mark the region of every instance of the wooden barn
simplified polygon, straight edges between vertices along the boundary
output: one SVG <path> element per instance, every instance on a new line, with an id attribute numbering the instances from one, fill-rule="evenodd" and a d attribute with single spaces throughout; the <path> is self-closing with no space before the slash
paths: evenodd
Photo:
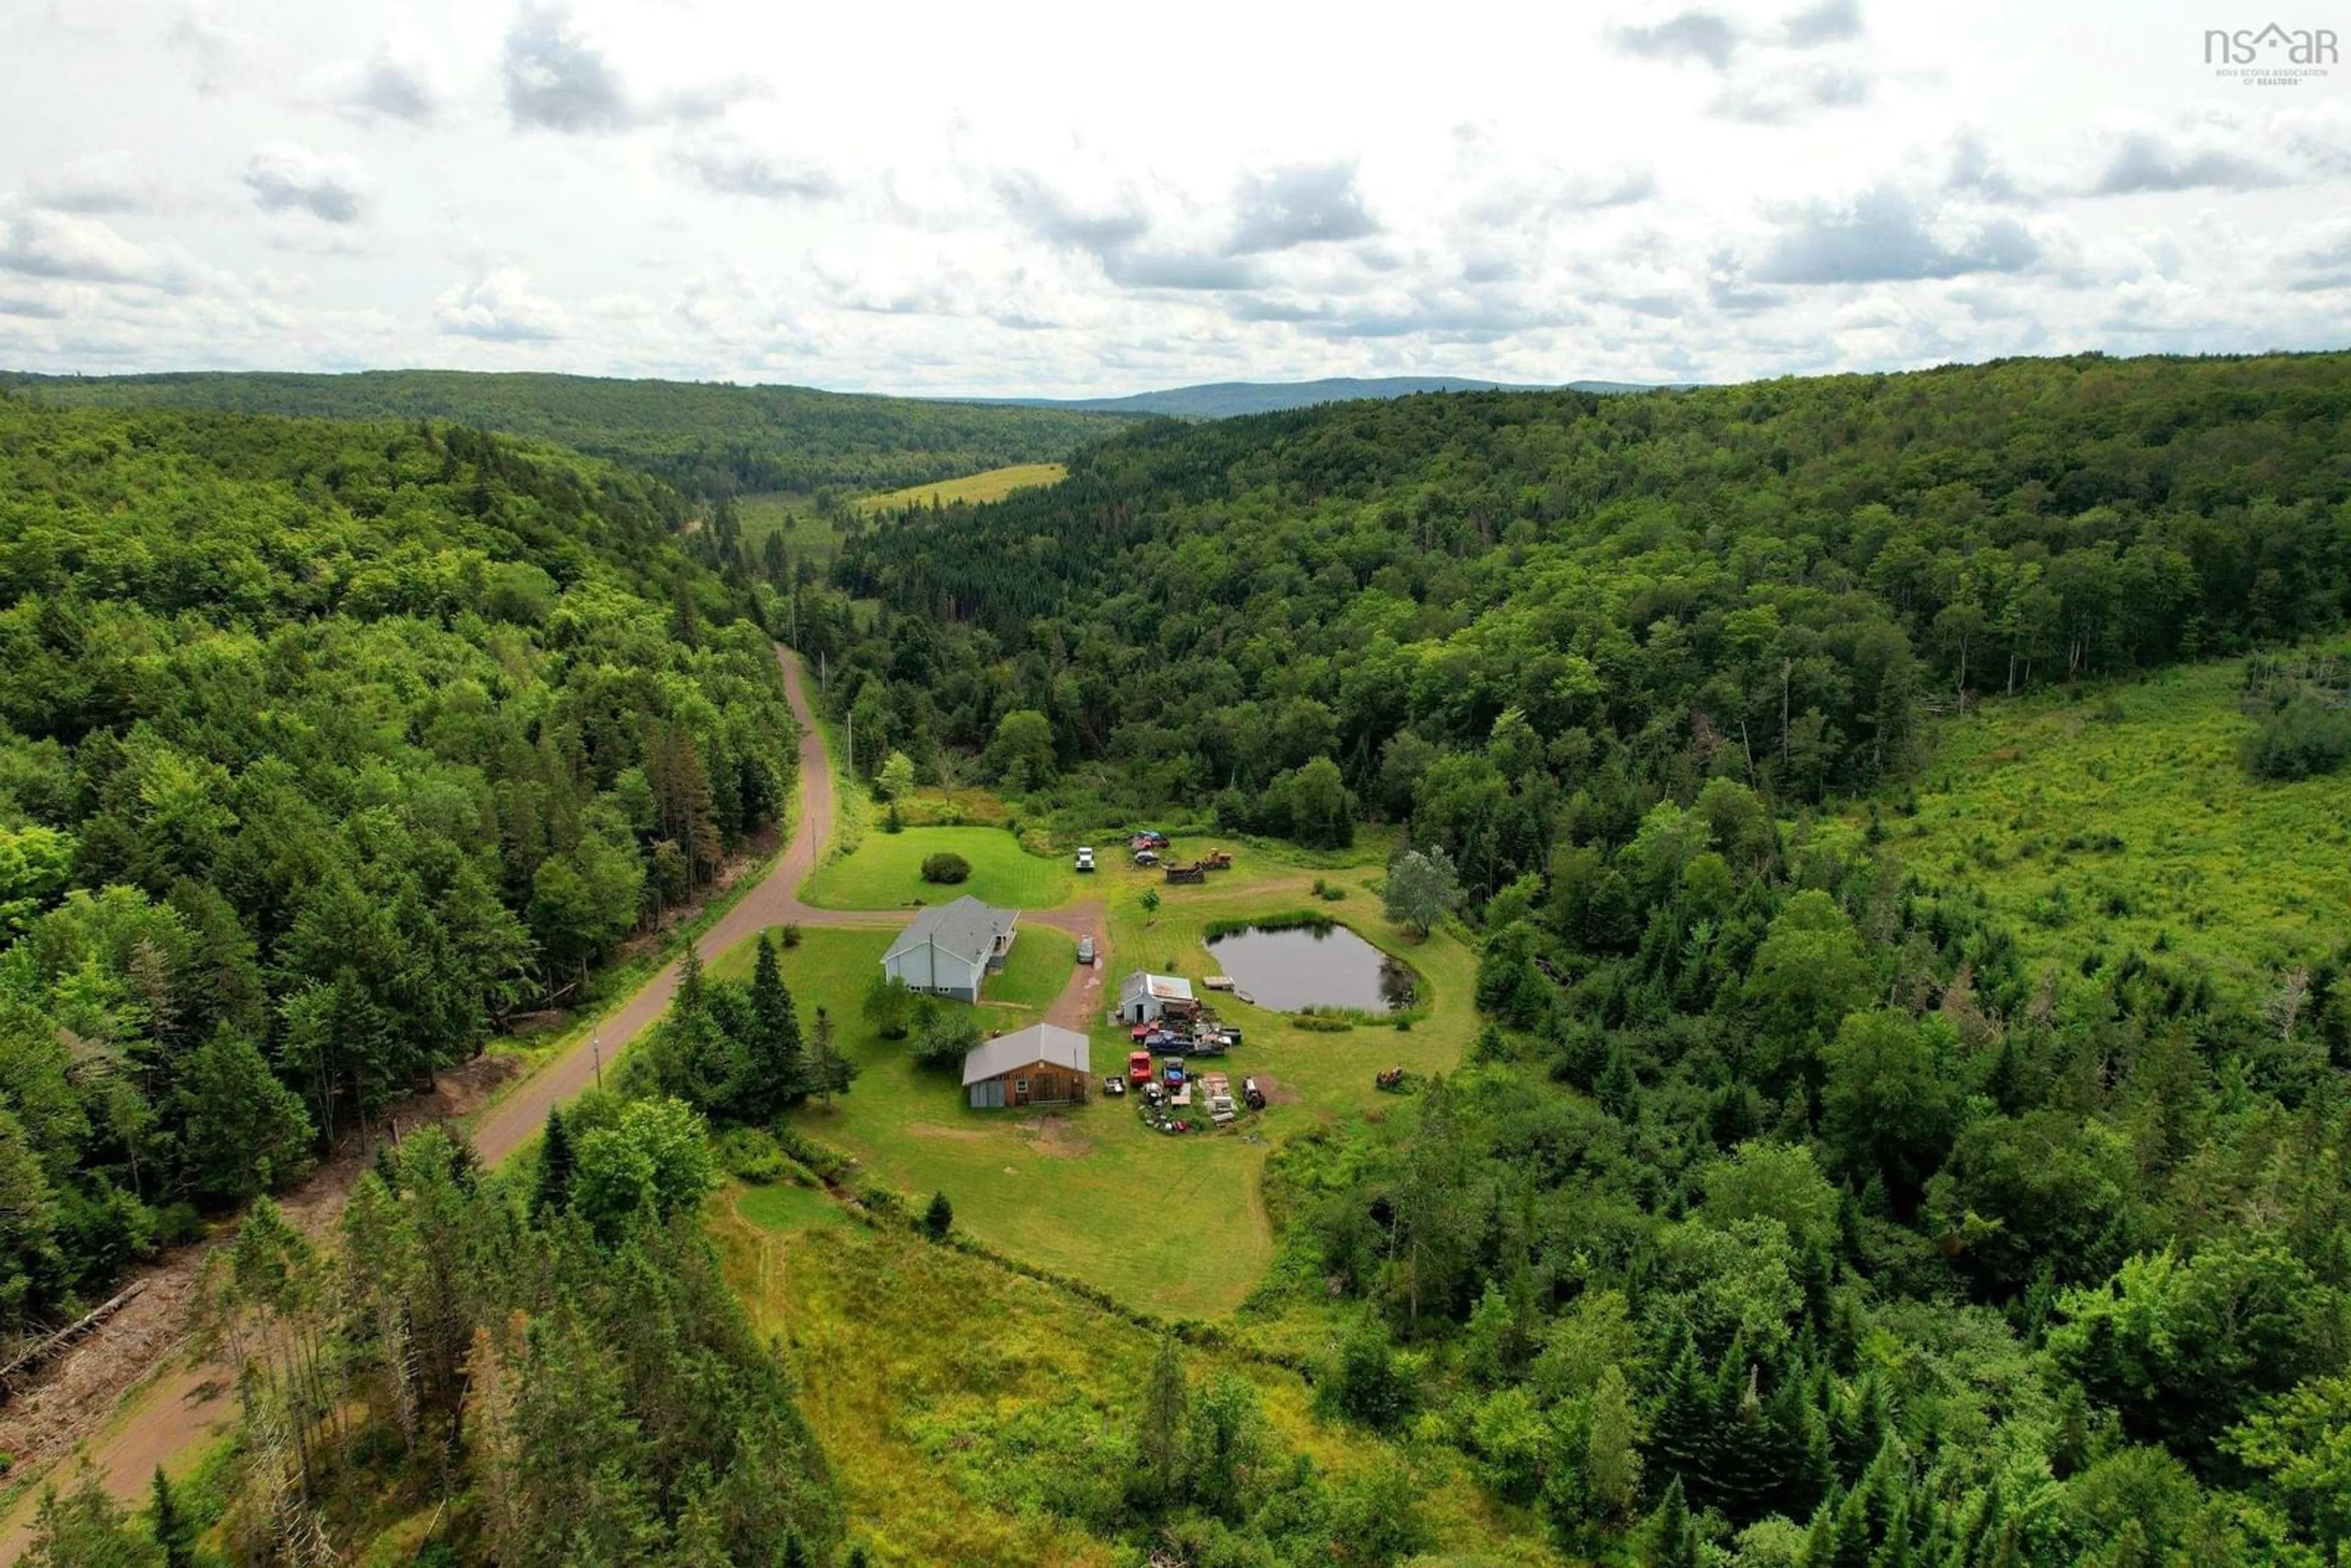
<path id="1" fill-rule="evenodd" d="M 1049 1024 L 1041 1024 L 988 1040 L 967 1052 L 962 1081 L 972 1109 L 1081 1103 L 1087 1099 L 1091 1070 L 1089 1041 L 1084 1035 Z"/>

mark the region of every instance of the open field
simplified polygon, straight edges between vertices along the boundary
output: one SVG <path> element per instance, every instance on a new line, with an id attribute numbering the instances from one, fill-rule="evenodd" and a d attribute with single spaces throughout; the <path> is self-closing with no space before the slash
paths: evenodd
<path id="1" fill-rule="evenodd" d="M 860 497 L 855 504 L 859 511 L 869 514 L 915 506 L 947 505 L 961 502 L 976 504 L 999 500 L 1018 489 L 1053 485 L 1066 477 L 1066 466 L 1057 463 L 1037 463 L 1007 466 L 947 480 Z"/>
<path id="2" fill-rule="evenodd" d="M 1450 936 L 1415 944 L 1388 929 L 1366 884 L 1377 867 L 1318 874 L 1252 849 L 1203 887 L 1165 886 L 1159 874 L 1115 863 L 1092 878 L 1065 877 L 1078 893 L 1107 900 L 1113 961 L 1102 972 L 1106 994 L 1127 969 L 1146 966 L 1198 978 L 1215 969 L 1201 939 L 1209 921 L 1311 907 L 1348 922 L 1374 944 L 1406 959 L 1421 976 L 1421 1019 L 1409 1032 L 1379 1026 L 1330 1033 L 1299 1029 L 1284 1016 L 1224 998 L 1223 1015 L 1245 1029 L 1245 1045 L 1224 1063 L 1232 1075 L 1267 1079 L 1275 1104 L 1224 1134 L 1171 1136 L 1148 1130 L 1123 1098 L 1046 1113 L 970 1111 L 953 1075 L 913 1067 L 903 1042 L 882 1041 L 858 1012 L 891 932 L 810 928 L 781 962 L 806 1019 L 820 1005 L 835 1019 L 841 1048 L 863 1069 L 853 1089 L 830 1111 L 808 1106 L 795 1117 L 804 1131 L 857 1155 L 872 1176 L 919 1197 L 945 1190 L 967 1229 L 1015 1256 L 1099 1283 L 1123 1300 L 1179 1316 L 1228 1313 L 1260 1279 L 1274 1241 L 1259 1197 L 1259 1178 L 1272 1139 L 1356 1116 L 1385 1114 L 1400 1103 L 1374 1090 L 1373 1073 L 1394 1064 L 1422 1072 L 1450 1069 L 1475 1036 L 1474 955 Z M 1034 1020 L 1072 975 L 1071 938 L 1029 920 L 987 993 L 988 1027 L 1008 1030 Z M 1098 1021 L 1091 1033 L 1097 1080 L 1123 1063 L 1126 1031 Z M 1008 834 L 987 830 L 915 830 L 870 838 L 849 866 L 883 846 L 932 833 L 976 834 L 1018 855 Z M 1349 899 L 1324 904 L 1311 890 L 1316 874 L 1352 889 Z M 718 973 L 748 972 L 747 949 L 718 959 Z M 1161 910 L 1147 917 L 1139 900 L 1146 887 L 1161 892 Z M 1177 844 L 1183 859 L 1207 845 Z"/>
<path id="3" fill-rule="evenodd" d="M 2351 936 L 2351 774 L 2285 783 L 2255 780 L 2241 763 L 2238 747 L 2253 725 L 2237 706 L 2243 664 L 2232 661 L 2171 669 L 2144 680 L 2077 693 L 1996 701 L 1938 727 L 1932 766 L 1917 783 L 1915 818 L 1879 804 L 1888 845 L 1929 888 L 1971 888 L 2011 925 L 2028 958 L 2075 961 L 2089 951 L 2167 950 L 2207 960 L 2224 987 L 2262 988 L 2273 974 Z M 1831 842 L 1862 831 L 1866 818 L 1857 811 L 1822 831 Z"/>
<path id="4" fill-rule="evenodd" d="M 1006 830 L 974 827 L 909 828 L 894 834 L 869 829 L 852 852 L 825 861 L 802 891 L 805 901 L 817 907 L 843 910 L 884 910 L 947 903 L 966 894 L 1002 908 L 1046 909 L 1070 901 L 1076 894 L 1079 878 L 1063 858 L 1031 855 Z M 962 854 L 971 864 L 972 873 L 967 882 L 951 886 L 923 882 L 919 869 L 925 857 L 944 851 Z"/>
<path id="5" fill-rule="evenodd" d="M 838 549 L 838 537 L 831 521 L 821 514 L 813 497 L 792 492 L 759 492 L 737 497 L 737 507 L 746 549 L 756 563 L 768 535 L 782 532 L 789 559 L 795 565 L 806 559 L 820 569 L 830 564 Z"/>
<path id="6" fill-rule="evenodd" d="M 1108 1546 L 1041 1501 L 1117 1486 L 1117 1477 L 1082 1454 L 1089 1438 L 1130 1431 L 1155 1346 L 1150 1333 L 1060 1291 L 908 1234 L 807 1220 L 779 1224 L 758 1218 L 758 1188 L 730 1204 L 725 1194 L 713 1202 L 713 1235 L 760 1332 L 782 1337 L 793 1360 L 803 1407 L 840 1479 L 853 1535 L 878 1564 L 1107 1565 L 1136 1562 L 1128 1550 Z M 1282 1448 L 1308 1455 L 1331 1485 L 1343 1487 L 1376 1466 L 1411 1465 L 1437 1560 L 1534 1567 L 1557 1562 L 1521 1519 L 1508 1519 L 1442 1450 L 1406 1450 L 1315 1416 L 1310 1389 L 1298 1375 L 1211 1349 L 1186 1351 L 1187 1374 L 1196 1383 L 1227 1371 L 1245 1372 Z"/>

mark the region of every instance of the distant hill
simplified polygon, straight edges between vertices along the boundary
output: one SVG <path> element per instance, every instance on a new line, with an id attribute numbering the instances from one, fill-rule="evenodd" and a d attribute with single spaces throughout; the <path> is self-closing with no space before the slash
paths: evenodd
<path id="1" fill-rule="evenodd" d="M 1066 400 L 1018 398 L 977 400 L 1001 404 L 1113 413 L 1215 418 L 1275 412 L 1338 402 L 1388 399 L 1428 392 L 1556 390 L 1551 387 L 1451 377 L 1389 377 L 1382 378 L 1332 378 L 1296 382 L 1217 382 L 1107 398 Z M 1637 383 L 1583 381 L 1563 383 L 1571 389 L 1596 393 L 1633 392 L 1657 389 Z"/>
<path id="2" fill-rule="evenodd" d="M 994 404 L 841 393 L 796 387 L 441 371 L 380 371 L 347 374 L 202 372 L 100 377 L 45 376 L 0 372 L 0 389 L 18 390 L 44 406 L 164 407 L 346 420 L 444 421 L 560 444 L 645 470 L 690 491 L 887 491 L 1021 464 L 1059 462 L 1084 441 L 1119 427 L 1114 414 L 1070 406 Z"/>

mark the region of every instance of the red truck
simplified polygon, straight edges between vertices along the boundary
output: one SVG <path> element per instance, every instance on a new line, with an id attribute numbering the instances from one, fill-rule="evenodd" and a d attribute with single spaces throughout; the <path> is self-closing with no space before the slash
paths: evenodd
<path id="1" fill-rule="evenodd" d="M 1147 1050 L 1131 1052 L 1128 1062 L 1127 1078 L 1131 1084 L 1139 1087 L 1151 1082 L 1153 1075 L 1153 1056 Z"/>

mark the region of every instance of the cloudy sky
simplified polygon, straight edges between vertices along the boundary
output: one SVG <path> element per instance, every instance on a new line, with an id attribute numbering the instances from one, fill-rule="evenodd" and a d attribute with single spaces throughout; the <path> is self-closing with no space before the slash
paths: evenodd
<path id="1" fill-rule="evenodd" d="M 562 370 L 930 392 L 1092 394 L 1212 380 L 1442 372 L 1510 380 L 1716 380 L 2034 353 L 2345 347 L 2351 331 L 2351 68 L 2280 81 L 2222 74 L 2204 58 L 2208 28 L 2351 28 L 2351 12 L 2290 0 L 2273 14 L 2229 0 L 1948 5 L 1868 0 L 1608 8 L 1467 0 L 1415 7 L 1202 0 L 1182 6 L 736 3 L 0 0 L 0 367 L 55 371 L 408 366 Z"/>

